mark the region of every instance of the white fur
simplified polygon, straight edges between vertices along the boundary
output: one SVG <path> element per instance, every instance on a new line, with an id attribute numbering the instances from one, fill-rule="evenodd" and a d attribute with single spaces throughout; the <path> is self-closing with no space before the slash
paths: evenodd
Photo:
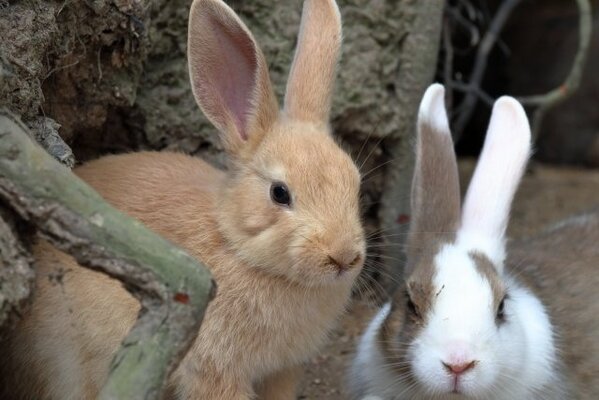
<path id="1" fill-rule="evenodd" d="M 556 366 L 557 354 L 555 346 L 553 329 L 547 312 L 541 301 L 528 290 L 521 286 L 510 277 L 506 279 L 514 311 L 508 316 L 523 327 L 522 332 L 524 339 L 528 345 L 522 354 L 525 367 L 519 373 L 519 378 L 527 387 L 521 390 L 529 392 L 539 389 L 550 382 L 557 375 Z"/>
<path id="2" fill-rule="evenodd" d="M 445 92 L 444 87 L 440 84 L 435 83 L 429 86 L 425 93 L 420 105 L 418 118 L 419 122 L 419 126 L 423 121 L 429 124 L 434 128 L 436 132 L 443 133 L 450 132 L 449 128 L 444 99 Z"/>
<path id="3" fill-rule="evenodd" d="M 583 227 L 592 223 L 593 219 L 596 218 L 596 214 L 588 213 L 589 214 L 584 214 L 572 217 L 561 221 L 551 226 L 546 232 L 552 232 L 568 227 Z"/>
<path id="4" fill-rule="evenodd" d="M 403 393 L 407 398 L 420 399 L 457 399 L 451 392 L 453 388 L 453 379 L 445 370 L 440 362 L 451 360 L 453 350 L 457 350 L 462 358 L 478 361 L 477 365 L 460 379 L 459 390 L 470 398 L 495 400 L 520 399 L 529 399 L 556 377 L 555 364 L 556 356 L 552 328 L 547 313 L 539 300 L 509 277 L 506 280 L 510 297 L 505 304 L 506 322 L 498 326 L 495 322 L 495 309 L 492 305 L 492 295 L 489 283 L 477 270 L 467 251 L 454 245 L 446 245 L 435 258 L 436 270 L 434 286 L 438 295 L 422 332 L 410 346 L 408 356 L 412 371 L 418 383 L 415 387 L 385 366 L 387 359 L 377 344 L 377 337 L 382 323 L 389 313 L 390 306 L 386 304 L 371 322 L 360 342 L 356 359 L 352 368 L 352 391 L 361 395 L 379 396 L 383 399 L 401 399 Z"/>
<path id="5" fill-rule="evenodd" d="M 505 304 L 506 323 L 496 324 L 496 311 L 489 282 L 477 270 L 472 260 L 468 255 L 469 249 L 454 245 L 447 245 L 440 251 L 435 260 L 437 272 L 434 279 L 434 287 L 438 294 L 424 329 L 415 342 L 410 353 L 415 376 L 421 384 L 423 397 L 435 393 L 447 393 L 453 389 L 453 379 L 445 370 L 441 362 L 451 363 L 452 358 L 464 362 L 477 361 L 476 366 L 460 378 L 459 390 L 472 398 L 491 399 L 527 399 L 546 384 L 553 374 L 555 355 L 551 324 L 542 304 L 529 292 L 508 279 L 509 297 Z"/>
<path id="6" fill-rule="evenodd" d="M 458 236 L 472 244 L 483 246 L 482 251 L 498 266 L 502 265 L 505 254 L 503 250 L 503 238 L 507 225 L 511 203 L 521 178 L 531 150 L 530 129 L 526 115 L 522 107 L 515 99 L 508 97 L 501 97 L 494 105 L 484 147 L 464 201 L 461 228 Z"/>
<path id="7" fill-rule="evenodd" d="M 478 252 L 483 254 L 489 258 L 498 269 L 501 272 L 503 268 L 505 257 L 505 241 L 504 237 L 490 237 L 492 236 L 482 234 L 474 228 L 462 229 L 457 233 L 456 244 L 466 252 Z"/>
<path id="8" fill-rule="evenodd" d="M 378 335 L 382 324 L 389 314 L 391 307 L 390 303 L 386 303 L 380 310 L 372 320 L 362 337 L 359 343 L 355 360 L 351 367 L 348 385 L 351 392 L 360 397 L 351 397 L 362 400 L 382 396 L 383 399 L 390 398 L 393 394 L 395 376 L 385 367 L 386 362 L 378 344 Z"/>

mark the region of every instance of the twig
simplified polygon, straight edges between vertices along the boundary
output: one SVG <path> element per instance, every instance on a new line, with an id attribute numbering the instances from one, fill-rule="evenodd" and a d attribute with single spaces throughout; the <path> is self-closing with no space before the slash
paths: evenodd
<path id="1" fill-rule="evenodd" d="M 579 12 L 579 39 L 578 49 L 569 73 L 564 82 L 558 87 L 545 94 L 518 98 L 525 105 L 533 105 L 538 107 L 534 113 L 532 120 L 532 137 L 534 142 L 538 137 L 543 119 L 548 110 L 567 99 L 578 89 L 589 52 L 592 29 L 592 18 L 590 0 L 576 0 Z"/>
<path id="2" fill-rule="evenodd" d="M 97 61 L 98 77 L 97 81 L 98 83 L 102 81 L 103 73 L 102 75 L 101 56 L 102 47 L 101 46 L 98 48 L 97 57 Z"/>
<path id="3" fill-rule="evenodd" d="M 459 91 L 466 93 L 472 93 L 488 105 L 492 107 L 494 100 L 490 95 L 483 91 L 480 87 L 462 83 L 454 80 L 451 80 L 446 83 L 446 86 Z M 464 107 L 462 103 L 459 108 Z"/>
<path id="4" fill-rule="evenodd" d="M 449 82 L 453 80 L 453 71 L 454 51 L 451 38 L 452 38 L 452 33 L 451 24 L 448 17 L 446 16 L 444 17 L 442 34 L 444 54 L 443 77 L 444 82 Z M 446 94 L 446 106 L 448 110 L 452 110 L 453 106 L 453 91 L 449 87 Z"/>
<path id="5" fill-rule="evenodd" d="M 61 66 L 60 67 L 56 67 L 49 71 L 42 80 L 44 81 L 50 77 L 50 76 L 56 72 L 69 68 L 78 64 L 79 62 L 79 60 L 76 61 L 70 64 Z"/>
<path id="6" fill-rule="evenodd" d="M 501 4 L 493 19 L 478 48 L 472 73 L 467 86 L 471 88 L 479 88 L 486 70 L 489 53 L 493 48 L 507 20 L 515 6 L 519 4 L 521 0 L 504 0 Z M 457 143 L 471 117 L 477 102 L 477 92 L 468 90 L 462 103 L 462 111 L 457 118 L 453 128 L 454 139 L 454 143 Z"/>
<path id="7" fill-rule="evenodd" d="M 109 377 L 99 396 L 101 400 L 116 399 L 129 400 L 158 399 L 163 392 L 164 383 L 186 352 L 196 336 L 207 305 L 214 292 L 214 286 L 209 272 L 202 264 L 138 222 L 111 207 L 93 190 L 31 140 L 24 125 L 7 111 L 0 110 L 0 197 L 22 218 L 31 222 L 46 239 L 58 248 L 73 256 L 82 265 L 107 274 L 122 281 L 127 289 L 140 300 L 142 312 L 112 362 Z"/>
<path id="8" fill-rule="evenodd" d="M 474 47 L 480 40 L 480 33 L 478 28 L 476 24 L 472 21 L 464 17 L 459 10 L 453 7 L 448 6 L 446 9 L 446 12 L 458 26 L 464 29 L 468 32 L 470 39 L 469 47 Z M 466 7 L 467 12 L 470 14 L 471 5 Z"/>

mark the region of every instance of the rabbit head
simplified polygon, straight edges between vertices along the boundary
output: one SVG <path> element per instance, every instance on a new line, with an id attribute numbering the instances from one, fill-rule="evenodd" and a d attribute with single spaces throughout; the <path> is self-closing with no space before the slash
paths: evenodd
<path id="1" fill-rule="evenodd" d="M 198 104 L 219 132 L 229 157 L 229 171 L 219 190 L 218 216 L 220 228 L 227 242 L 240 258 L 249 265 L 302 284 L 317 285 L 351 281 L 359 272 L 365 256 L 365 243 L 359 212 L 360 173 L 350 157 L 335 142 L 328 122 L 336 67 L 341 46 L 341 23 L 339 10 L 333 0 L 305 0 L 296 52 L 288 80 L 283 109 L 279 109 L 273 90 L 264 56 L 249 30 L 232 10 L 221 0 L 195 0 L 191 8 L 188 45 L 189 68 L 193 92 Z"/>
<path id="2" fill-rule="evenodd" d="M 504 97 L 495 102 L 483 150 L 461 209 L 457 165 L 444 104 L 444 88 L 436 83 L 428 89 L 422 101 L 419 113 L 415 171 L 412 192 L 412 222 L 409 232 L 405 283 L 395 296 L 388 316 L 382 324 L 379 338 L 388 362 L 401 377 L 393 380 L 410 392 L 437 398 L 457 393 L 474 398 L 497 398 L 497 391 L 506 392 L 524 374 L 535 374 L 535 367 L 526 367 L 528 334 L 535 329 L 524 332 L 520 319 L 525 315 L 529 326 L 547 321 L 535 297 L 522 295 L 522 290 L 511 290 L 512 282 L 504 273 L 505 244 L 504 239 L 511 203 L 531 151 L 530 131 L 526 115 L 520 104 L 512 98 Z M 539 335 L 546 335 L 551 330 L 543 330 Z"/>

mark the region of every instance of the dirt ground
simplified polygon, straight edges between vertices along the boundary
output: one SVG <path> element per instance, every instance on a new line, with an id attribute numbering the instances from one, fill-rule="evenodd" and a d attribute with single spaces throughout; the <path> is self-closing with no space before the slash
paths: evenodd
<path id="1" fill-rule="evenodd" d="M 561 219 L 599 205 L 599 170 L 589 170 L 569 168 L 558 168 L 535 164 L 526 175 L 516 197 L 512 212 L 512 218 L 508 230 L 510 239 L 530 235 Z M 306 367 L 301 399 L 330 400 L 348 399 L 343 390 L 346 369 L 352 358 L 357 341 L 370 318 L 376 311 L 376 306 L 364 300 L 357 299 L 332 335 L 331 341 L 318 357 L 314 358 Z M 460 161 L 460 170 L 463 183 L 471 174 L 474 164 L 472 160 Z"/>

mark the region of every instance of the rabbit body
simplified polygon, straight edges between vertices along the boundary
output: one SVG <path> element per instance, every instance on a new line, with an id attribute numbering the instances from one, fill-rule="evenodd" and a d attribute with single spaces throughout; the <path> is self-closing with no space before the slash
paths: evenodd
<path id="1" fill-rule="evenodd" d="M 332 323 L 343 310 L 351 287 L 351 280 L 345 280 L 337 286 L 308 288 L 288 281 L 275 282 L 272 276 L 239 263 L 219 232 L 217 210 L 219 188 L 228 176 L 196 158 L 180 154 L 158 153 L 135 153 L 129 155 L 105 157 L 78 169 L 77 173 L 114 206 L 139 219 L 149 227 L 179 245 L 208 266 L 218 284 L 218 294 L 208 308 L 200 333 L 191 349 L 173 377 L 183 398 L 201 394 L 205 398 L 233 398 L 235 392 L 250 397 L 253 390 L 251 386 L 301 364 L 321 346 Z M 77 265 L 74 260 L 42 243 L 35 249 L 38 265 L 35 300 L 31 311 L 19 329 L 19 340 L 12 345 L 12 356 L 26 358 L 19 363 L 24 367 L 12 381 L 32 388 L 32 370 L 39 386 L 32 393 L 49 394 L 48 398 L 65 399 L 94 398 L 106 377 L 109 364 L 120 343 L 137 317 L 139 303 L 115 280 Z M 198 392 L 193 386 L 182 382 L 215 382 L 225 374 L 239 382 L 240 387 L 213 387 Z M 61 284 L 50 277 L 63 275 Z M 38 354 L 31 349 L 43 349 Z"/>
<path id="2" fill-rule="evenodd" d="M 523 108 L 512 98 L 501 98 L 495 104 L 482 154 L 461 208 L 457 166 L 445 111 L 442 86 L 433 84 L 426 92 L 420 108 L 416 164 L 412 192 L 412 221 L 408 237 L 406 277 L 393 297 L 374 317 L 363 336 L 349 375 L 351 398 L 375 400 L 475 398 L 497 400 L 518 399 L 594 399 L 599 397 L 599 325 L 596 316 L 599 311 L 599 273 L 599 211 L 570 219 L 535 237 L 506 244 L 504 237 L 511 203 L 530 152 L 530 130 Z"/>
<path id="3" fill-rule="evenodd" d="M 565 220 L 537 235 L 528 239 L 515 241 L 508 246 L 508 268 L 515 278 L 529 288 L 547 309 L 556 340 L 557 361 L 556 359 L 557 376 L 545 398 L 561 398 L 594 399 L 599 398 L 599 318 L 599 291 L 593 289 L 599 285 L 599 209 L 595 209 L 583 214 Z"/>
<path id="4" fill-rule="evenodd" d="M 599 283 L 599 245 L 599 211 L 593 211 L 586 214 L 570 218 L 533 237 L 509 243 L 506 264 L 507 275 L 504 279 L 512 280 L 511 288 L 521 291 L 528 300 L 533 302 L 538 299 L 548 314 L 547 324 L 555 338 L 555 360 L 541 360 L 541 367 L 549 378 L 547 384 L 532 392 L 523 384 L 519 392 L 515 391 L 516 384 L 511 382 L 512 390 L 498 391 L 491 399 L 502 400 L 537 398 L 551 400 L 579 399 L 588 400 L 599 398 L 599 321 L 596 316 L 599 312 L 599 291 L 593 290 Z M 421 398 L 398 388 L 396 383 L 402 380 L 402 376 L 394 373 L 392 368 L 381 367 L 389 362 L 380 344 L 380 329 L 391 308 L 391 304 L 385 304 L 373 319 L 362 339 L 354 366 L 349 378 L 355 399 L 362 399 L 367 393 L 380 400 L 402 399 L 402 390 L 407 398 Z M 527 341 L 526 346 L 537 346 L 534 341 Z M 429 394 L 422 393 L 422 398 L 431 398 Z M 458 398 L 449 394 L 447 398 Z M 432 397 L 441 399 L 446 397 Z"/>
<path id="5" fill-rule="evenodd" d="M 218 285 L 217 295 L 209 305 L 196 340 L 169 380 L 167 398 L 219 400 L 272 399 L 294 399 L 303 363 L 316 354 L 349 300 L 351 288 L 361 269 L 365 256 L 365 242 L 359 209 L 360 174 L 354 163 L 332 138 L 328 121 L 335 73 L 341 42 L 341 17 L 334 0 L 305 0 L 296 54 L 289 77 L 283 110 L 279 109 L 268 74 L 267 62 L 250 32 L 236 14 L 222 0 L 195 0 L 191 6 L 188 45 L 189 66 L 193 95 L 209 120 L 217 127 L 229 157 L 228 171 L 221 171 L 196 158 L 176 153 L 139 153 L 105 157 L 78 168 L 75 172 L 115 207 L 136 218 L 198 258 L 210 269 Z M 32 307 L 4 344 L 1 381 L 4 397 L 12 399 L 95 399 L 107 376 L 112 358 L 140 311 L 139 305 L 117 281 L 78 266 L 73 259 L 42 242 L 35 248 L 38 269 Z"/>

